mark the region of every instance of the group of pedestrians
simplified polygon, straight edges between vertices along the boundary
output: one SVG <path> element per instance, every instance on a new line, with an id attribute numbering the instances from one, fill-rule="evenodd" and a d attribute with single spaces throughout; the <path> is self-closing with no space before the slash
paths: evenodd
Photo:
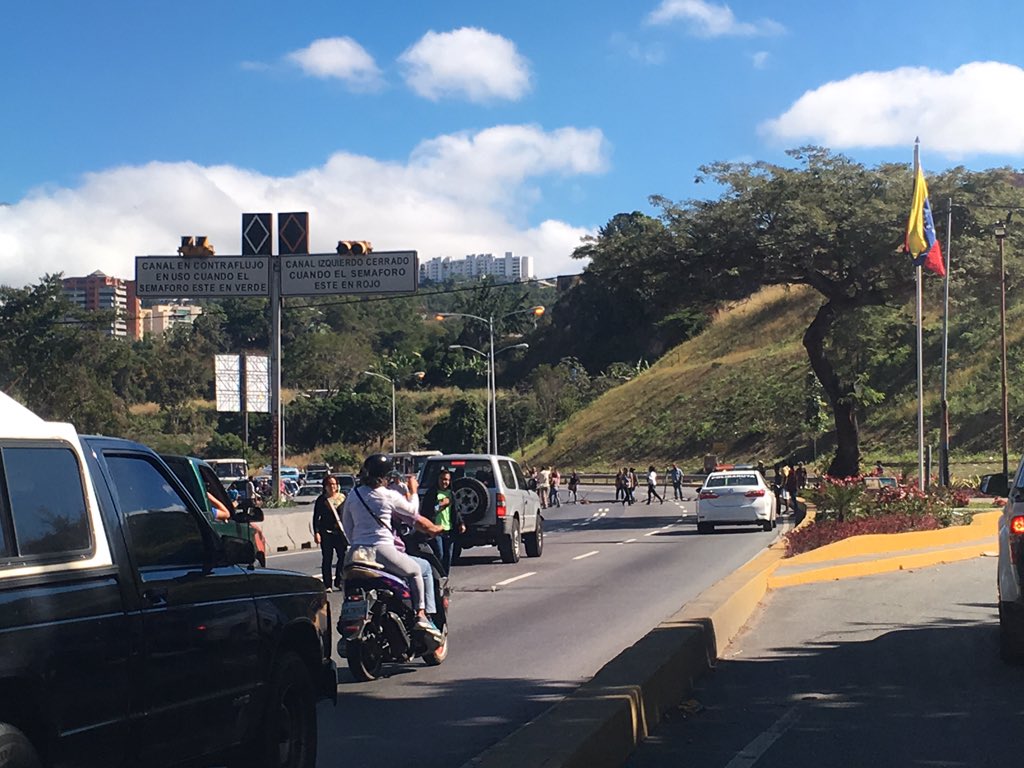
<path id="1" fill-rule="evenodd" d="M 566 480 L 567 503 L 578 503 L 579 473 L 574 468 L 567 478 L 564 478 L 557 468 L 548 465 L 540 468 L 527 467 L 526 471 L 527 483 L 527 488 L 537 493 L 543 509 L 562 506 L 560 493 L 563 481 Z"/>
<path id="2" fill-rule="evenodd" d="M 777 500 L 779 513 L 788 512 L 799 513 L 799 505 L 797 501 L 797 494 L 807 487 L 807 471 L 803 463 L 799 463 L 794 467 L 789 464 L 780 462 L 774 465 L 774 474 L 772 484 Z M 767 478 L 763 462 L 758 462 L 758 470 Z"/>

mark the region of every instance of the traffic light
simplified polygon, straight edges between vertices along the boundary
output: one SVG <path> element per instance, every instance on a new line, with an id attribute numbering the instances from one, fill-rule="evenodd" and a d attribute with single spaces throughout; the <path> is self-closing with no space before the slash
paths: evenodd
<path id="1" fill-rule="evenodd" d="M 181 236 L 181 245 L 178 250 L 178 254 L 185 257 L 212 257 L 215 253 L 215 249 L 209 241 L 207 236 Z"/>
<path id="2" fill-rule="evenodd" d="M 371 243 L 367 241 L 339 241 L 337 247 L 337 253 L 341 255 L 364 255 L 372 252 L 373 248 Z"/>

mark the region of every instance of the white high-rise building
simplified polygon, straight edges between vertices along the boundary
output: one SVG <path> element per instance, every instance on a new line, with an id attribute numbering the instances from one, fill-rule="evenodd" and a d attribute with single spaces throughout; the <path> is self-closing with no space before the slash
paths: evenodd
<path id="1" fill-rule="evenodd" d="M 503 257 L 495 257 L 492 253 L 470 254 L 461 259 L 453 259 L 449 257 L 434 257 L 420 264 L 419 269 L 419 282 L 442 282 L 446 280 L 464 280 L 479 279 L 490 276 L 502 282 L 525 281 L 535 278 L 532 256 L 517 256 L 509 250 Z"/>

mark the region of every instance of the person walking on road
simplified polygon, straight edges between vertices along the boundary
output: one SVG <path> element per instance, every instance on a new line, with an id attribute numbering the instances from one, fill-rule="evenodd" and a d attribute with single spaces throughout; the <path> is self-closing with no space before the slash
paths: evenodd
<path id="1" fill-rule="evenodd" d="M 436 488 L 428 488 L 424 496 L 424 502 L 431 505 L 427 516 L 442 529 L 441 533 L 427 542 L 434 552 L 442 566 L 445 574 L 450 574 L 451 566 L 453 561 L 457 535 L 465 532 L 466 528 L 457 507 L 452 504 L 451 473 L 447 468 L 439 471 Z"/>
<path id="2" fill-rule="evenodd" d="M 650 506 L 652 498 L 657 498 L 662 505 L 664 502 L 664 498 L 658 494 L 657 487 L 657 473 L 654 465 L 650 465 L 647 474 L 647 499 L 646 504 Z"/>
<path id="3" fill-rule="evenodd" d="M 572 503 L 578 503 L 578 487 L 580 479 L 579 475 L 576 469 L 573 469 L 568 479 L 567 490 L 568 488 L 568 493 L 571 498 Z"/>
<path id="4" fill-rule="evenodd" d="M 560 507 L 559 489 L 561 481 L 561 475 L 557 468 L 551 470 L 550 479 L 550 487 L 548 503 L 548 507 Z"/>
<path id="5" fill-rule="evenodd" d="M 616 472 L 614 483 L 615 483 L 615 501 L 625 500 L 624 469 L 621 469 Z"/>
<path id="6" fill-rule="evenodd" d="M 797 499 L 797 495 L 799 488 L 798 474 L 796 470 L 791 470 L 786 477 L 785 488 L 785 492 L 788 502 L 789 508 L 793 514 L 799 514 L 799 509 Z"/>
<path id="7" fill-rule="evenodd" d="M 777 508 L 778 514 L 782 514 L 785 510 L 785 504 L 784 477 L 781 463 L 777 463 L 774 467 L 774 475 L 772 484 L 772 488 L 776 496 Z"/>
<path id="8" fill-rule="evenodd" d="M 542 509 L 546 509 L 548 506 L 550 487 L 551 472 L 550 467 L 544 467 L 538 472 L 537 487 Z"/>
<path id="9" fill-rule="evenodd" d="M 673 463 L 669 472 L 669 479 L 672 483 L 674 494 L 674 500 L 682 500 L 683 496 L 681 488 L 682 480 L 682 472 L 675 462 Z"/>
<path id="10" fill-rule="evenodd" d="M 635 491 L 638 485 L 638 481 L 635 468 L 624 468 L 625 477 L 624 480 L 625 488 L 629 505 L 636 503 Z"/>
<path id="11" fill-rule="evenodd" d="M 312 524 L 315 542 L 321 547 L 322 559 L 321 567 L 323 580 L 327 593 L 342 586 L 342 572 L 347 548 L 349 543 L 343 531 L 339 512 L 346 496 L 338 491 L 338 480 L 331 476 L 325 476 L 322 481 L 322 492 L 314 501 Z M 332 562 L 337 555 L 337 563 Z"/>

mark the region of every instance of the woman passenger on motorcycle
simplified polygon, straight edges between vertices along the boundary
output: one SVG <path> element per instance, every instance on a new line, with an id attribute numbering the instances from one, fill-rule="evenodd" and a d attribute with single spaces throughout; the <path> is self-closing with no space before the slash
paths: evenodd
<path id="1" fill-rule="evenodd" d="M 386 571 L 403 579 L 410 585 L 411 597 L 417 612 L 419 628 L 437 634 L 437 629 L 426 615 L 424 581 L 421 568 L 413 558 L 398 549 L 395 544 L 392 519 L 397 517 L 433 536 L 441 531 L 440 527 L 418 513 L 418 497 L 415 477 L 410 479 L 409 493 L 405 495 L 386 486 L 388 476 L 394 469 L 393 461 L 385 454 L 374 454 L 367 458 L 362 467 L 362 486 L 353 489 L 344 502 L 342 518 L 343 527 L 352 547 L 372 547 L 377 560 Z"/>

